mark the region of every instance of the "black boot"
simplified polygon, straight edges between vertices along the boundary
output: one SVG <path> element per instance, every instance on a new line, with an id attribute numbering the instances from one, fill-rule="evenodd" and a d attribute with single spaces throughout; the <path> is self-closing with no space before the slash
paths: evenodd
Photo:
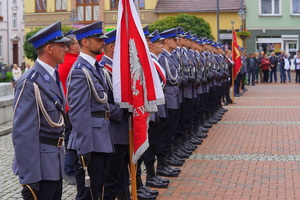
<path id="1" fill-rule="evenodd" d="M 158 195 L 158 191 L 156 190 L 150 190 L 150 189 L 143 185 L 141 178 L 141 176 L 137 176 L 136 180 L 137 182 L 137 196 L 139 200 L 155 200 L 157 195 Z"/>
<path id="2" fill-rule="evenodd" d="M 166 183 L 162 181 L 158 178 L 157 177 L 155 171 L 154 164 L 152 165 L 147 168 L 146 185 L 146 186 L 150 187 L 161 188 L 166 188 L 168 187 L 168 183 Z"/>
<path id="3" fill-rule="evenodd" d="M 157 175 L 161 176 L 172 177 L 177 177 L 179 174 L 181 170 L 176 168 L 172 168 L 167 165 L 165 159 L 166 159 L 164 155 L 158 155 L 157 158 L 157 169 L 156 171 Z"/>

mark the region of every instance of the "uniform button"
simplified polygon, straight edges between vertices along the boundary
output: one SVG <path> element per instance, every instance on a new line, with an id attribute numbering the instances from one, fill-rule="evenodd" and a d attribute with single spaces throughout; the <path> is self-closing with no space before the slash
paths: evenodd
<path id="1" fill-rule="evenodd" d="M 24 179 L 24 177 L 22 176 L 19 178 Z"/>

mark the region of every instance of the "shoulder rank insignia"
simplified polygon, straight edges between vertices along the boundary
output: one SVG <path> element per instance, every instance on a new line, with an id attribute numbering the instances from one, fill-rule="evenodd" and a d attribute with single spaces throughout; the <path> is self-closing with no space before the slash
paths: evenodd
<path id="1" fill-rule="evenodd" d="M 39 74 L 40 73 L 35 70 L 32 70 L 27 77 L 27 79 L 34 81 L 36 81 L 38 77 Z"/>

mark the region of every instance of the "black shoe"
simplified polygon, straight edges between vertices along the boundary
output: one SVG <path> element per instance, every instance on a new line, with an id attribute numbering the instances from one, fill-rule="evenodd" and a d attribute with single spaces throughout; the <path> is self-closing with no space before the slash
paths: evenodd
<path id="1" fill-rule="evenodd" d="M 167 166 L 166 166 L 168 169 L 173 171 L 179 174 L 181 171 L 181 169 L 173 167 Z"/>
<path id="2" fill-rule="evenodd" d="M 197 149 L 198 146 L 193 144 L 189 141 L 186 141 L 183 145 L 184 148 L 189 148 L 194 150 Z"/>
<path id="3" fill-rule="evenodd" d="M 169 183 L 168 184 L 171 182 L 167 179 L 163 178 L 159 176 L 156 176 L 159 180 L 165 183 Z"/>
<path id="4" fill-rule="evenodd" d="M 215 124 L 217 124 L 218 120 L 216 120 L 211 117 L 208 119 L 208 123 Z"/>
<path id="5" fill-rule="evenodd" d="M 157 167 L 156 174 L 160 176 L 169 177 L 177 177 L 179 174 L 179 172 L 175 172 L 175 171 L 170 169 L 170 167 L 166 166 L 160 166 L 162 167 Z"/>
<path id="6" fill-rule="evenodd" d="M 189 141 L 193 144 L 198 145 L 202 144 L 202 140 L 200 139 L 192 138 L 191 137 Z"/>
<path id="7" fill-rule="evenodd" d="M 202 126 L 202 125 L 200 126 L 199 126 L 198 130 L 204 133 L 208 133 L 209 129 Z"/>
<path id="8" fill-rule="evenodd" d="M 173 156 L 168 157 L 166 159 L 166 163 L 171 166 L 177 166 L 178 167 L 183 166 L 183 163 L 185 162 L 180 161 Z"/>
<path id="9" fill-rule="evenodd" d="M 206 121 L 201 125 L 205 128 L 211 128 L 212 126 L 212 124 L 207 121 Z"/>
<path id="10" fill-rule="evenodd" d="M 199 132 L 194 135 L 197 136 L 199 138 L 206 138 L 209 136 L 205 133 Z"/>
<path id="11" fill-rule="evenodd" d="M 180 158 L 188 158 L 189 156 L 190 155 L 185 153 L 180 149 L 179 149 L 175 151 L 174 154 L 176 156 Z"/>
<path id="12" fill-rule="evenodd" d="M 137 189 L 137 196 L 139 200 L 155 200 L 156 198 L 156 196 L 158 195 L 158 190 L 156 195 L 152 194 L 147 191 L 150 189 L 144 186 L 141 186 L 141 187 Z"/>
<path id="13" fill-rule="evenodd" d="M 146 177 L 146 186 L 150 187 L 159 188 L 166 188 L 168 187 L 168 183 L 166 183 L 157 178 L 157 176 L 152 176 L 150 177 Z"/>
<path id="14" fill-rule="evenodd" d="M 191 155 L 193 151 L 194 150 L 191 150 L 187 149 L 182 146 L 181 149 L 184 153 Z"/>

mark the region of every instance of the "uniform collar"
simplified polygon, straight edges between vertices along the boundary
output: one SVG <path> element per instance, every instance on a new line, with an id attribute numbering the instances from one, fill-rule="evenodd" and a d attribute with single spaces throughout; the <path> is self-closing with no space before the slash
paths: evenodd
<path id="1" fill-rule="evenodd" d="M 79 56 L 80 56 L 84 59 L 92 66 L 93 66 L 94 70 L 95 69 L 95 65 L 96 59 L 89 55 L 82 52 L 80 52 Z"/>
<path id="2" fill-rule="evenodd" d="M 53 77 L 55 77 L 55 69 L 46 63 L 42 61 L 41 61 L 38 57 L 36 61 Z"/>

